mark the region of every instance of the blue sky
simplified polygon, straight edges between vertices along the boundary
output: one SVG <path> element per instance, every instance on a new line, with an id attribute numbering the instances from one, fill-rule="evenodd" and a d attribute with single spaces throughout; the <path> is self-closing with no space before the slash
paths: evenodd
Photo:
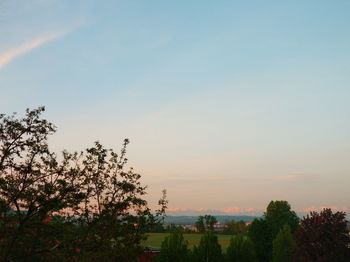
<path id="1" fill-rule="evenodd" d="M 75 1 L 5 1 L 0 1 L 0 108 L 3 113 L 22 112 L 28 107 L 47 106 L 45 116 L 58 126 L 58 133 L 50 140 L 53 150 L 80 150 L 99 140 L 109 147 L 119 148 L 124 137 L 130 138 L 129 157 L 131 165 L 143 175 L 143 181 L 149 185 L 149 202 L 154 206 L 162 188 L 167 188 L 170 202 L 170 210 L 181 213 L 214 211 L 219 212 L 252 214 L 261 212 L 271 199 L 286 199 L 300 212 L 327 206 L 350 211 L 349 172 L 350 142 L 349 138 L 350 56 L 350 1 Z"/>

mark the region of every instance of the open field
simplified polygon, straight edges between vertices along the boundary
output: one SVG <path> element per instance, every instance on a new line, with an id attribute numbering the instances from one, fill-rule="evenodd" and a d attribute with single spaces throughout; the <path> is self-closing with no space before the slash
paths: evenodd
<path id="1" fill-rule="evenodd" d="M 161 243 L 165 237 L 169 235 L 169 233 L 149 233 L 148 235 L 148 239 L 144 242 L 144 246 L 145 246 L 156 248 L 160 248 L 161 244 Z M 202 234 L 193 233 L 191 234 L 183 234 L 184 238 L 188 241 L 190 249 L 191 247 L 192 249 L 194 245 L 199 245 L 200 238 L 202 237 Z M 230 235 L 227 235 L 217 234 L 219 242 L 223 250 L 227 250 L 226 249 L 229 244 L 231 237 Z"/>

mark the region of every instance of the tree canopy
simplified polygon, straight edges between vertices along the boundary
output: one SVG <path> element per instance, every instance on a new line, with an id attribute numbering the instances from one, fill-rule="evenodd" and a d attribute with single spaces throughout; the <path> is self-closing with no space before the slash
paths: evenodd
<path id="1" fill-rule="evenodd" d="M 271 201 L 267 207 L 266 211 L 264 215 L 265 218 L 268 225 L 273 238 L 274 238 L 283 227 L 285 224 L 289 225 L 292 232 L 294 232 L 297 228 L 299 223 L 299 219 L 295 212 L 292 210 L 290 204 L 286 201 L 281 200 L 279 201 Z"/>
<path id="2" fill-rule="evenodd" d="M 292 260 L 292 253 L 294 246 L 294 242 L 293 237 L 291 233 L 290 226 L 286 224 L 279 232 L 276 237 L 273 241 L 273 262 L 291 262 Z"/>
<path id="3" fill-rule="evenodd" d="M 226 260 L 229 262 L 252 262 L 256 261 L 256 257 L 253 243 L 252 242 L 248 237 L 243 237 L 242 235 L 238 235 L 231 238 L 230 243 L 226 251 Z"/>
<path id="4" fill-rule="evenodd" d="M 337 261 L 341 262 L 350 261 L 350 237 L 349 232 L 347 229 L 347 222 L 345 212 L 337 212 L 333 213 L 331 209 L 325 209 L 320 212 L 312 212 L 302 219 L 299 227 L 295 234 L 296 249 L 295 250 L 295 257 L 300 261 Z"/>
<path id="5" fill-rule="evenodd" d="M 254 245 L 254 249 L 256 253 L 259 262 L 260 261 L 265 262 L 270 261 L 271 257 L 270 250 L 272 250 L 272 244 L 270 234 L 271 234 L 268 227 L 266 220 L 263 218 L 258 218 L 260 219 L 255 219 L 249 227 L 248 235 L 252 241 Z"/>
<path id="6" fill-rule="evenodd" d="M 120 153 L 104 147 L 98 142 L 84 151 L 71 153 L 64 151 L 60 159 L 49 149 L 48 138 L 57 130 L 54 125 L 41 117 L 44 107 L 27 111 L 24 117 L 20 118 L 15 114 L 9 116 L 0 114 L 0 260 L 11 260 L 58 261 L 76 258 L 89 261 L 108 260 L 127 261 L 135 257 L 141 250 L 141 240 L 145 237 L 144 233 L 150 227 L 164 214 L 167 203 L 165 191 L 160 202 L 161 207 L 156 216 L 152 214 L 144 197 L 147 188 L 140 183 L 140 175 L 134 172 L 132 168 L 126 169 L 126 150 L 129 140 L 125 139 Z"/>
<path id="7" fill-rule="evenodd" d="M 184 239 L 183 235 L 181 231 L 174 231 L 168 236 L 164 239 L 161 245 L 161 248 L 159 257 L 156 261 L 163 262 L 173 262 L 184 261 L 182 262 L 190 261 L 190 252 L 188 248 L 188 242 L 184 240 Z"/>
<path id="8" fill-rule="evenodd" d="M 218 241 L 218 237 L 212 231 L 208 231 L 201 237 L 199 245 L 194 247 L 192 260 L 196 262 L 210 261 L 211 262 L 221 262 L 223 261 L 223 257 L 221 247 Z"/>
<path id="9" fill-rule="evenodd" d="M 270 261 L 272 258 L 272 242 L 284 225 L 288 225 L 293 233 L 298 227 L 299 219 L 295 212 L 291 208 L 291 207 L 287 201 L 280 201 L 271 201 L 267 207 L 266 211 L 263 217 L 258 219 L 255 219 L 249 229 L 249 235 L 254 243 L 257 256 L 260 261 Z"/>

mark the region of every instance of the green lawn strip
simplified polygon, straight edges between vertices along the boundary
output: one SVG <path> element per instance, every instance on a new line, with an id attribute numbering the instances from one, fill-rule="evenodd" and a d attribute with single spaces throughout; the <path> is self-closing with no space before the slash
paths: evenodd
<path id="1" fill-rule="evenodd" d="M 146 241 L 143 242 L 143 245 L 147 247 L 158 248 L 160 248 L 161 244 L 165 237 L 169 235 L 169 233 L 147 233 L 148 237 Z M 193 246 L 197 245 L 198 247 L 200 240 L 202 236 L 202 234 L 193 233 L 191 234 L 183 234 L 184 238 L 188 241 L 189 245 L 189 248 L 193 249 Z M 225 251 L 228 245 L 231 238 L 231 235 L 227 235 L 217 234 L 219 243 L 221 246 L 223 251 Z"/>

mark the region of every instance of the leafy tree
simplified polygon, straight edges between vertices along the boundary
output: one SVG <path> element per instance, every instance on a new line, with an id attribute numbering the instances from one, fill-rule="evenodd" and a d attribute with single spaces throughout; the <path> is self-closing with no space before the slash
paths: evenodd
<path id="1" fill-rule="evenodd" d="M 299 223 L 299 219 L 287 201 L 271 201 L 268 206 L 264 214 L 263 218 L 254 220 L 250 227 L 249 232 L 250 237 L 254 243 L 257 256 L 260 261 L 270 261 L 272 258 L 272 244 L 273 240 L 285 224 L 289 225 L 293 234 L 296 229 Z"/>
<path id="2" fill-rule="evenodd" d="M 209 230 L 213 230 L 214 226 L 217 222 L 217 220 L 215 216 L 209 215 L 205 215 L 203 216 L 199 216 L 196 222 L 196 227 L 199 232 L 205 232 Z"/>
<path id="3" fill-rule="evenodd" d="M 286 201 L 271 201 L 268 206 L 264 215 L 267 223 L 271 232 L 273 239 L 283 227 L 286 224 L 290 226 L 291 230 L 291 232 L 295 232 L 297 228 L 299 223 L 299 219 L 295 212 L 292 210 L 290 204 Z"/>
<path id="4" fill-rule="evenodd" d="M 227 261 L 248 262 L 252 262 L 256 261 L 255 251 L 254 250 L 254 246 L 251 240 L 248 238 L 241 235 L 237 235 L 237 236 L 231 238 L 230 243 L 227 249 L 226 254 L 226 259 Z"/>
<path id="5" fill-rule="evenodd" d="M 275 239 L 273 241 L 273 262 L 291 262 L 292 260 L 292 251 L 294 247 L 294 243 L 293 239 L 289 225 L 285 225 L 280 231 L 277 235 Z"/>
<path id="6" fill-rule="evenodd" d="M 349 250 L 350 244 L 350 236 L 347 227 L 346 213 L 342 212 L 337 212 L 333 213 L 331 209 L 323 209 L 320 213 L 316 212 L 312 212 L 302 219 L 299 227 L 295 234 L 295 240 L 296 244 L 295 255 L 297 261 L 337 261 L 341 262 L 350 261 L 350 254 Z"/>
<path id="7" fill-rule="evenodd" d="M 126 148 L 129 141 L 125 140 L 120 154 L 105 148 L 97 141 L 94 146 L 79 153 L 63 152 L 61 161 L 49 150 L 48 137 L 54 133 L 56 128 L 46 120 L 41 118 L 44 107 L 33 110 L 27 110 L 24 118 L 19 118 L 14 114 L 10 116 L 0 115 L 0 260 L 56 261 L 71 260 L 96 261 L 132 261 L 141 250 L 141 240 L 145 238 L 145 232 L 164 216 L 167 203 L 165 191 L 160 202 L 161 207 L 154 216 L 143 198 L 146 193 L 146 187 L 141 185 L 140 176 L 131 169 L 126 170 Z"/>
<path id="8" fill-rule="evenodd" d="M 24 118 L 19 119 L 14 115 L 10 116 L 0 115 L 0 183 L 1 221 L 2 225 L 0 235 L 0 257 L 7 260 L 27 258 L 36 254 L 48 253 L 58 245 L 52 240 L 44 240 L 47 236 L 47 227 L 43 222 L 50 214 L 69 207 L 76 207 L 83 196 L 79 191 L 80 183 L 75 171 L 67 168 L 68 156 L 64 154 L 62 163 L 58 163 L 55 154 L 49 151 L 47 142 L 48 136 L 55 132 L 54 125 L 39 117 L 44 110 L 43 106 L 35 110 L 27 110 Z M 43 241 L 32 241 L 28 244 L 31 239 L 43 239 Z"/>
<path id="9" fill-rule="evenodd" d="M 161 245 L 161 248 L 159 257 L 157 261 L 162 262 L 168 262 L 189 261 L 189 255 L 188 242 L 184 240 L 184 239 L 183 235 L 181 231 L 175 231 L 165 238 Z"/>
<path id="10" fill-rule="evenodd" d="M 162 196 L 160 200 L 158 202 L 158 206 L 159 204 L 160 208 L 161 209 L 157 210 L 157 214 L 159 215 L 161 224 L 164 224 L 165 219 L 166 215 L 166 210 L 168 206 L 167 193 L 166 189 L 163 189 L 162 192 Z"/>
<path id="11" fill-rule="evenodd" d="M 126 146 L 130 142 L 126 139 L 119 155 L 111 149 L 105 149 L 100 143 L 96 142 L 94 147 L 88 149 L 77 158 L 79 171 L 83 183 L 81 189 L 85 196 L 79 207 L 74 210 L 76 216 L 80 218 L 77 222 L 82 230 L 81 240 L 82 245 L 81 250 L 81 256 L 96 260 L 106 260 L 112 257 L 118 260 L 127 261 L 135 256 L 142 251 L 141 242 L 145 236 L 144 234 L 153 222 L 149 219 L 152 217 L 146 201 L 141 197 L 146 194 L 145 187 L 140 184 L 140 175 L 133 172 L 133 168 L 124 172 L 124 167 L 127 162 L 125 157 L 126 151 Z M 96 252 L 96 250 L 101 250 L 104 252 Z"/>
<path id="12" fill-rule="evenodd" d="M 201 262 L 221 262 L 223 261 L 223 257 L 220 244 L 219 244 L 217 235 L 215 235 L 212 231 L 208 231 L 201 237 L 200 241 L 199 246 L 195 246 L 193 250 L 193 256 L 192 261 Z"/>
<path id="13" fill-rule="evenodd" d="M 258 261 L 265 262 L 270 261 L 271 258 L 270 251 L 272 248 L 271 238 L 270 235 L 271 233 L 268 227 L 268 225 L 265 219 L 263 218 L 258 218 L 260 219 L 255 219 L 249 227 L 248 231 L 248 235 L 251 240 L 252 240 Z"/>

